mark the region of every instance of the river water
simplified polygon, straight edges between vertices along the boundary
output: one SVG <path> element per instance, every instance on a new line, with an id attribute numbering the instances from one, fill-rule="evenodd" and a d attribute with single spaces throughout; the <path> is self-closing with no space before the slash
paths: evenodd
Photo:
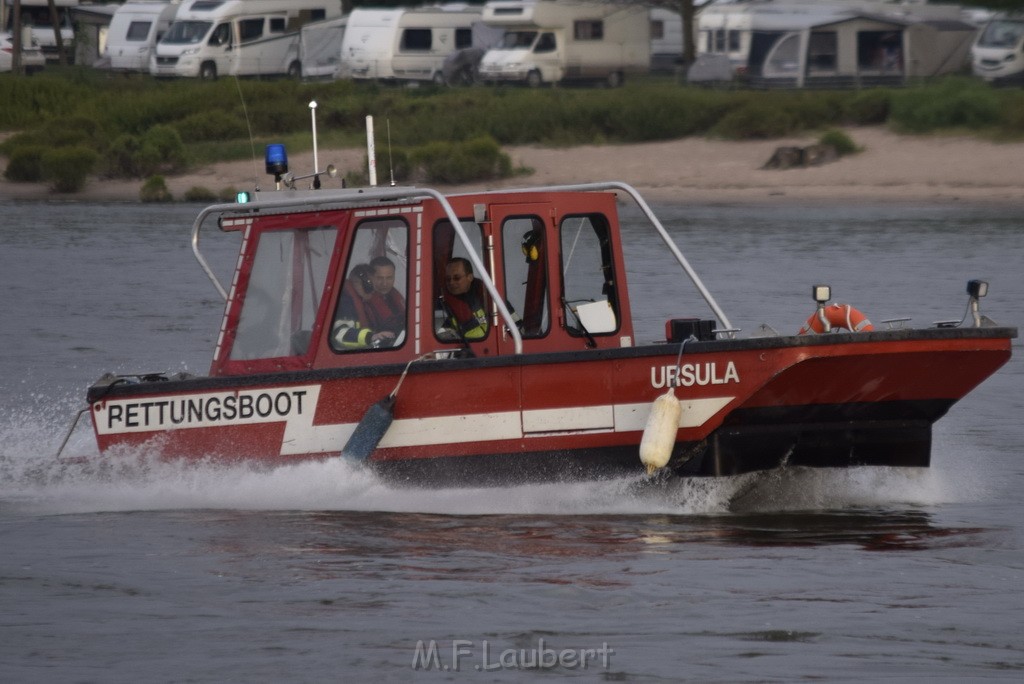
<path id="1" fill-rule="evenodd" d="M 192 258 L 187 238 L 196 207 L 0 202 L 0 282 L 3 286 L 0 379 L 0 682 L 520 681 L 548 674 L 606 681 L 1019 680 L 1024 676 L 1024 462 L 1024 362 L 1019 340 L 1010 363 L 958 405 L 936 426 L 932 468 L 924 472 L 889 470 L 775 473 L 640 489 L 631 481 L 492 489 L 394 489 L 338 460 L 267 471 L 243 466 L 166 464 L 139 452 L 83 463 L 60 463 L 53 456 L 89 383 L 104 372 L 207 371 L 223 304 Z M 791 333 L 812 313 L 811 284 L 830 283 L 836 300 L 852 303 L 876 321 L 912 315 L 919 325 L 963 316 L 969 277 L 992 282 L 982 311 L 1004 325 L 1024 323 L 1024 223 L 1018 208 L 941 205 L 775 205 L 661 207 L 659 213 L 732 321 L 747 334 L 763 323 Z M 641 339 L 657 337 L 667 316 L 708 315 L 655 244 L 629 219 L 624 229 L 632 266 L 630 286 Z M 203 248 L 224 278 L 233 266 L 235 245 L 213 234 Z M 88 430 L 78 430 L 68 445 L 73 454 L 96 454 Z"/>

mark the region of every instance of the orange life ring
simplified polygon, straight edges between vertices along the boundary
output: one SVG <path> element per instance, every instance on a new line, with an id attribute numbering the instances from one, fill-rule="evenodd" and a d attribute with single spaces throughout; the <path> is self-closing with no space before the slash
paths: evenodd
<path id="1" fill-rule="evenodd" d="M 834 303 L 824 308 L 824 316 L 832 328 L 844 328 L 852 332 L 866 332 L 874 329 L 872 324 L 863 313 L 850 305 Z M 805 326 L 801 328 L 798 334 L 802 335 L 812 333 L 820 334 L 825 332 L 824 325 L 820 319 L 817 310 L 807 320 Z"/>

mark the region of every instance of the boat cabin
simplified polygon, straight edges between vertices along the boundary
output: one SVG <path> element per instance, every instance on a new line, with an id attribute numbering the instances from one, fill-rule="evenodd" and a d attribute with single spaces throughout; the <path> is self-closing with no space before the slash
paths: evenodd
<path id="1" fill-rule="evenodd" d="M 524 353 L 560 352 L 633 346 L 634 339 L 614 194 L 610 192 L 575 193 L 546 191 L 435 197 L 413 190 L 384 189 L 361 192 L 321 194 L 262 204 L 260 210 L 221 217 L 221 230 L 242 232 L 241 252 L 211 370 L 213 376 L 249 375 L 254 373 L 407 363 L 424 355 L 483 358 Z"/>

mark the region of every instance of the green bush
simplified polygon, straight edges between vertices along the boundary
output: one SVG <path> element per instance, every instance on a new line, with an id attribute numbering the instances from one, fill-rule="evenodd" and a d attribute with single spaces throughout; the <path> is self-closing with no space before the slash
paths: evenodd
<path id="1" fill-rule="evenodd" d="M 198 186 L 193 186 L 186 191 L 183 198 L 185 202 L 206 203 L 212 203 L 217 200 L 217 196 L 210 190 L 204 187 Z"/>
<path id="2" fill-rule="evenodd" d="M 712 129 L 712 133 L 724 138 L 737 140 L 750 139 L 767 139 L 785 136 L 796 130 L 794 118 L 791 112 L 782 106 L 752 97 L 743 105 L 728 112 Z"/>
<path id="3" fill-rule="evenodd" d="M 156 125 L 151 128 L 142 136 L 140 153 L 144 159 L 144 163 L 140 165 L 144 175 L 148 175 L 154 171 L 169 172 L 179 171 L 185 168 L 186 164 L 184 147 L 180 135 L 173 127 L 165 125 Z"/>
<path id="4" fill-rule="evenodd" d="M 892 92 L 886 89 L 871 89 L 859 91 L 847 102 L 845 116 L 849 123 L 857 125 L 877 125 L 884 124 L 889 118 L 891 104 Z"/>
<path id="5" fill-rule="evenodd" d="M 818 142 L 821 145 L 832 146 L 840 157 L 860 151 L 858 147 L 850 137 L 843 131 L 833 129 L 827 131 L 820 136 Z"/>
<path id="6" fill-rule="evenodd" d="M 894 95 L 890 120 L 899 128 L 908 132 L 921 133 L 944 129 L 963 127 L 976 130 L 994 126 L 1001 120 L 1000 99 L 990 87 L 979 81 L 961 78 L 951 78 L 937 85 L 911 89 Z"/>
<path id="7" fill-rule="evenodd" d="M 511 174 L 511 162 L 508 156 L 502 152 L 497 142 L 488 137 L 483 137 L 465 142 L 436 142 L 414 149 L 410 157 L 413 167 L 420 171 L 425 181 L 434 183 L 453 184 L 507 177 Z"/>
<path id="8" fill-rule="evenodd" d="M 172 125 L 178 133 L 181 141 L 186 142 L 198 142 L 248 137 L 248 131 L 244 120 L 235 115 L 217 109 L 207 111 L 197 112 L 181 119 Z"/>
<path id="9" fill-rule="evenodd" d="M 5 178 L 14 182 L 39 182 L 43 180 L 43 172 L 41 162 L 43 156 L 47 148 L 40 145 L 24 145 L 15 149 L 10 155 L 9 162 L 4 174 Z"/>
<path id="10" fill-rule="evenodd" d="M 135 161 L 135 157 L 140 150 L 141 144 L 137 136 L 127 133 L 123 133 L 115 139 L 107 150 L 103 162 L 103 171 L 106 176 L 113 178 L 135 178 L 140 177 Z"/>
<path id="11" fill-rule="evenodd" d="M 87 177 L 97 163 L 98 155 L 94 150 L 84 146 L 71 147 L 50 149 L 44 152 L 41 159 L 41 166 L 43 178 L 51 183 L 54 190 L 63 193 L 72 193 L 81 190 L 85 185 Z"/>
<path id="12" fill-rule="evenodd" d="M 165 177 L 158 175 L 153 175 L 146 179 L 140 190 L 140 201 L 147 203 L 156 202 L 171 202 L 173 198 L 166 184 Z"/>

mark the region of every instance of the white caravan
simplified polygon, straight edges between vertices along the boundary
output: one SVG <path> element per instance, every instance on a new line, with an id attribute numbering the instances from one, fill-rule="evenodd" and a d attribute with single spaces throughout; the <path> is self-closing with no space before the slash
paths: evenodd
<path id="1" fill-rule="evenodd" d="M 650 37 L 651 41 L 650 70 L 654 72 L 673 72 L 682 64 L 683 43 L 682 20 L 679 13 L 665 8 L 651 8 L 650 13 Z"/>
<path id="2" fill-rule="evenodd" d="M 351 12 L 342 45 L 342 74 L 353 79 L 378 80 L 431 81 L 439 84 L 445 81 L 443 70 L 445 58 L 456 51 L 474 47 L 489 47 L 496 35 L 481 22 L 480 8 L 460 6 L 450 7 L 441 6 L 410 9 L 356 9 Z"/>
<path id="3" fill-rule="evenodd" d="M 49 7 L 48 0 L 20 0 L 21 13 L 21 25 L 23 29 L 30 29 L 32 43 L 40 47 L 47 61 L 57 62 L 57 44 Z M 68 59 L 71 60 L 74 54 L 74 32 L 70 9 L 80 4 L 78 0 L 52 0 L 57 12 L 61 38 Z M 13 30 L 14 22 L 14 0 L 0 0 L 0 31 L 9 32 Z"/>
<path id="4" fill-rule="evenodd" d="M 479 69 L 479 79 L 491 82 L 521 82 L 531 86 L 568 81 L 602 81 L 613 87 L 621 84 L 626 74 L 647 72 L 650 65 L 650 16 L 648 8 L 640 4 L 592 2 L 557 2 L 551 0 L 489 2 L 484 7 L 484 23 L 506 30 L 502 44 L 484 54 Z"/>
<path id="5" fill-rule="evenodd" d="M 992 19 L 984 26 L 971 49 L 973 74 L 987 81 L 1002 85 L 1024 83 L 1024 15 L 1004 15 Z"/>
<path id="6" fill-rule="evenodd" d="M 171 25 L 179 6 L 178 0 L 143 0 L 126 2 L 115 11 L 108 29 L 104 55 L 109 62 L 110 69 L 116 71 L 148 71 L 151 56 L 156 44 Z"/>
<path id="7" fill-rule="evenodd" d="M 339 17 L 341 12 L 340 0 L 194 0 L 179 9 L 176 19 L 157 45 L 150 62 L 150 74 L 160 77 L 199 77 L 212 80 L 221 74 L 244 76 L 286 75 L 297 78 L 302 74 L 299 54 L 299 30 L 305 23 Z"/>

